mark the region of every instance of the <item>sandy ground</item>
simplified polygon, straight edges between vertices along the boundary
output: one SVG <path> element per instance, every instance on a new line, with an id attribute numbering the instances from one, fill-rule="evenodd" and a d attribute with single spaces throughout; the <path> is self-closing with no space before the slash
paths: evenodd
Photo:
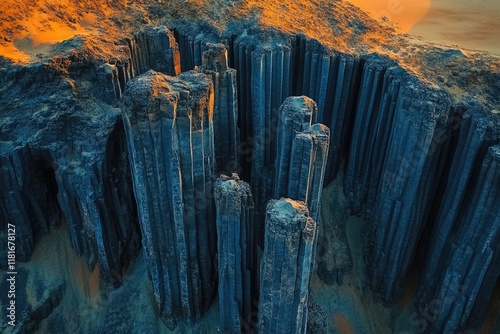
<path id="1" fill-rule="evenodd" d="M 500 1 L 496 0 L 470 0 L 466 1 L 446 0 L 433 0 L 429 13 L 409 31 L 430 40 L 442 42 L 448 44 L 456 44 L 462 48 L 484 50 L 500 56 Z"/>
<path id="2" fill-rule="evenodd" d="M 417 1 L 411 0 L 374 0 L 368 2 L 364 0 L 347 0 L 370 13 L 375 18 L 385 17 L 397 24 L 403 32 L 408 32 L 433 42 L 441 43 L 467 49 L 487 51 L 500 56 L 500 1 L 494 0 L 421 0 Z"/>

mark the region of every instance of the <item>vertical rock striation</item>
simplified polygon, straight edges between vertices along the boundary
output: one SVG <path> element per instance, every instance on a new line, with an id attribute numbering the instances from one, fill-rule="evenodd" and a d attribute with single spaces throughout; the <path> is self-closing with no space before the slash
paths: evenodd
<path id="1" fill-rule="evenodd" d="M 67 151 L 57 159 L 58 168 L 55 173 L 58 188 L 57 199 L 67 224 L 72 247 L 79 256 L 83 257 L 91 270 L 98 264 L 103 281 L 119 284 L 129 262 L 133 260 L 140 247 L 140 234 L 138 226 L 136 206 L 132 193 L 132 188 L 130 168 L 128 161 L 125 136 L 122 123 L 119 119 L 108 137 L 103 156 L 97 159 L 84 156 L 80 157 L 72 156 L 75 152 Z"/>
<path id="2" fill-rule="evenodd" d="M 292 166 L 292 161 L 291 156 L 293 151 L 292 148 L 298 134 L 306 131 L 312 124 L 316 123 L 317 115 L 317 105 L 313 100 L 305 96 L 298 97 L 288 97 L 280 108 L 278 119 L 276 147 L 277 155 L 275 162 L 274 198 L 280 198 L 286 196 L 289 190 L 289 183 L 292 179 L 291 171 L 297 172 L 297 168 L 301 166 Z M 297 181 L 295 172 L 295 181 Z M 298 190 L 294 189 L 295 193 Z"/>
<path id="3" fill-rule="evenodd" d="M 8 229 L 15 231 L 16 239 L 16 260 L 24 262 L 30 260 L 34 246 L 34 238 L 37 232 L 42 233 L 48 233 L 51 227 L 58 227 L 60 220 L 60 209 L 56 199 L 57 193 L 57 186 L 54 174 L 54 169 L 48 150 L 32 149 L 29 145 L 16 147 L 13 142 L 0 142 L 0 164 L 1 168 L 0 187 L 0 235 L 5 241 L 5 246 L 1 250 L 2 260 L 0 264 L 0 268 L 7 270 L 7 252 L 8 248 L 6 244 Z"/>
<path id="4" fill-rule="evenodd" d="M 213 84 L 206 75 L 194 72 L 186 72 L 174 78 L 151 71 L 130 81 L 125 89 L 122 109 L 129 147 L 133 178 L 146 257 L 156 299 L 162 315 L 170 328 L 174 328 L 180 319 L 195 320 L 208 308 L 211 300 L 216 276 L 215 265 L 215 223 L 213 203 L 213 191 L 211 183 L 215 170 L 215 159 L 213 137 Z"/>
<path id="5" fill-rule="evenodd" d="M 264 213 L 267 201 L 272 197 L 273 167 L 276 157 L 276 150 L 277 128 L 279 109 L 285 98 L 291 94 L 291 69 L 291 49 L 287 46 L 276 46 L 272 48 L 259 48 L 252 52 L 251 57 L 252 65 L 251 82 L 252 128 L 253 149 L 251 171 L 251 180 L 252 190 L 255 199 L 259 240 L 259 244 L 263 242 L 264 226 Z"/>
<path id="6" fill-rule="evenodd" d="M 354 56 L 342 53 L 335 53 L 328 50 L 316 41 L 298 37 L 294 46 L 294 95 L 307 95 L 318 103 L 318 122 L 325 124 L 330 128 L 329 156 L 326 171 L 326 179 L 327 183 L 331 182 L 336 176 L 347 154 L 351 138 L 350 129 L 356 106 L 361 69 L 361 60 Z"/>
<path id="7" fill-rule="evenodd" d="M 360 215 L 366 214 L 370 215 L 373 211 L 382 175 L 392 126 L 397 102 L 399 95 L 401 78 L 405 73 L 398 67 L 391 67 L 391 63 L 384 59 L 373 59 L 364 63 L 359 96 L 352 134 L 353 139 L 350 147 L 345 178 L 345 194 L 355 214 Z"/>
<path id="8" fill-rule="evenodd" d="M 400 293 L 410 265 L 414 258 L 418 241 L 425 225 L 435 192 L 437 183 L 429 175 L 440 176 L 443 168 L 441 151 L 446 143 L 443 139 L 443 133 L 447 133 L 449 102 L 443 94 L 425 89 L 417 89 L 408 85 L 405 90 L 399 95 L 384 163 L 384 169 L 379 187 L 379 192 L 374 213 L 376 228 L 370 268 L 372 288 L 380 294 L 385 301 L 391 300 Z"/>
<path id="9" fill-rule="evenodd" d="M 274 162 L 276 155 L 276 148 L 277 128 L 279 109 L 281 105 L 287 97 L 291 95 L 291 69 L 291 50 L 287 45 L 270 49 L 259 48 L 252 53 L 252 106 L 253 122 L 254 154 L 252 162 L 252 180 L 257 180 L 264 170 L 270 170 Z"/>
<path id="10" fill-rule="evenodd" d="M 257 263 L 254 251 L 253 201 L 250 186 L 245 182 L 240 180 L 237 174 L 233 174 L 231 178 L 223 175 L 215 183 L 217 225 L 218 262 L 220 329 L 223 333 L 240 333 L 243 325 L 250 322 L 250 316 L 252 300 L 252 268 L 256 267 Z"/>
<path id="11" fill-rule="evenodd" d="M 214 125 L 215 153 L 217 164 L 217 172 L 232 173 L 239 169 L 238 165 L 239 147 L 238 110 L 238 98 L 236 84 L 236 70 L 228 68 L 228 61 L 227 50 L 223 44 L 207 44 L 208 51 L 203 52 L 201 69 L 205 74 L 210 75 L 214 84 Z"/>
<path id="12" fill-rule="evenodd" d="M 241 162 L 241 171 L 240 176 L 244 179 L 250 179 L 251 165 L 253 154 L 253 144 L 252 95 L 252 53 L 255 48 L 253 41 L 248 37 L 239 36 L 238 38 L 229 40 L 230 59 L 233 66 L 237 71 L 238 111 L 238 127 L 240 131 L 240 145 L 239 150 Z"/>
<path id="13" fill-rule="evenodd" d="M 98 66 L 98 83 L 100 90 L 99 90 L 102 100 L 111 105 L 118 101 L 121 97 L 122 93 L 118 67 L 114 65 L 106 63 Z M 130 78 L 127 78 L 128 81 Z"/>
<path id="14" fill-rule="evenodd" d="M 195 69 L 195 67 L 202 66 L 204 62 L 203 57 L 204 52 L 209 51 L 212 45 L 220 43 L 220 39 L 210 32 L 195 25 L 188 24 L 184 26 L 173 28 L 174 35 L 179 45 L 181 64 L 181 71 L 183 72 Z"/>
<path id="15" fill-rule="evenodd" d="M 440 308 L 435 321 L 432 324 L 432 333 L 451 333 L 463 330 L 469 321 L 476 325 L 480 325 L 487 310 L 488 302 L 500 274 L 500 269 L 498 265 L 500 258 L 500 252 L 497 246 L 500 241 L 500 144 L 489 148 L 479 169 L 477 177 L 470 185 L 470 196 L 465 203 L 463 213 L 457 220 L 456 233 L 450 236 L 441 256 L 441 265 L 435 291 L 433 302 L 438 304 Z"/>
<path id="16" fill-rule="evenodd" d="M 325 125 L 319 124 L 310 125 L 316 121 L 316 102 L 306 97 L 288 97 L 280 109 L 280 116 L 278 122 L 277 154 L 275 166 L 274 198 L 288 197 L 303 201 L 307 204 L 312 218 L 318 223 L 320 216 L 320 204 L 328 152 L 329 136 L 329 129 Z"/>
<path id="17" fill-rule="evenodd" d="M 499 146 L 489 146 L 500 141 L 500 118 L 479 106 L 474 104 L 468 106 L 461 123 L 455 149 L 448 173 L 444 179 L 446 186 L 436 215 L 431 237 L 419 292 L 420 303 L 426 305 L 437 300 L 444 308 L 440 313 L 434 328 L 436 332 L 444 330 L 456 330 L 466 325 L 470 315 L 470 322 L 477 325 L 482 321 L 488 301 L 499 274 L 498 264 L 498 247 L 493 247 L 499 242 L 500 214 L 500 201 L 498 177 Z M 450 329 L 447 321 L 456 326 Z"/>
<path id="18" fill-rule="evenodd" d="M 258 332 L 262 334 L 269 333 L 305 333 L 307 326 L 307 308 L 310 278 L 313 266 L 312 260 L 315 250 L 316 224 L 309 214 L 305 203 L 288 199 L 272 200 L 268 203 L 266 214 L 266 227 L 263 257 L 261 261 L 259 315 Z"/>
<path id="19" fill-rule="evenodd" d="M 125 74 L 129 79 L 146 72 L 151 69 L 170 75 L 177 75 L 181 72 L 179 48 L 175 40 L 173 33 L 164 26 L 158 27 L 147 27 L 127 40 L 130 49 L 131 59 L 131 67 L 128 67 L 130 75 Z"/>

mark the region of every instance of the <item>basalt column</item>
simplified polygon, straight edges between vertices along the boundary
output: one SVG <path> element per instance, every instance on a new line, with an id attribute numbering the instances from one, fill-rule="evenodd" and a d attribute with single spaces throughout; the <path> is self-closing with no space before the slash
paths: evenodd
<path id="1" fill-rule="evenodd" d="M 134 186 L 143 237 L 145 256 L 153 285 L 154 294 L 162 315 L 170 328 L 174 328 L 180 319 L 194 320 L 200 317 L 210 304 L 216 276 L 215 263 L 215 242 L 216 232 L 211 181 L 214 173 L 213 118 L 213 86 L 211 80 L 204 74 L 189 71 L 173 78 L 151 71 L 130 81 L 125 89 L 122 109 L 129 147 Z"/>
<path id="2" fill-rule="evenodd" d="M 303 201 L 308 205 L 310 216 L 319 223 L 321 195 L 328 153 L 329 135 L 329 130 L 325 125 L 319 124 L 310 125 L 316 118 L 316 103 L 307 97 L 289 97 L 280 109 L 280 116 L 278 124 L 277 156 L 275 166 L 274 198 L 288 197 Z"/>
<path id="3" fill-rule="evenodd" d="M 241 140 L 239 150 L 241 162 L 241 170 L 240 177 L 250 180 L 250 167 L 253 156 L 253 143 L 252 96 L 251 92 L 252 80 L 252 53 L 255 48 L 255 43 L 250 36 L 240 36 L 234 40 L 230 39 L 231 61 L 232 65 L 237 71 L 238 110 L 239 114 L 238 120 Z"/>
<path id="4" fill-rule="evenodd" d="M 223 175 L 215 182 L 217 226 L 219 293 L 220 330 L 224 333 L 232 333 L 239 334 L 242 328 L 250 323 L 249 315 L 251 311 L 252 293 L 252 269 L 257 266 L 254 251 L 253 212 L 253 201 L 250 186 L 245 182 L 240 180 L 236 173 L 231 178 Z"/>
<path id="5" fill-rule="evenodd" d="M 437 184 L 432 176 L 439 178 L 445 165 L 441 152 L 445 146 L 449 123 L 449 100 L 445 94 L 416 83 L 407 84 L 400 92 L 395 107 L 388 140 L 383 132 L 376 135 L 374 145 L 386 145 L 380 182 L 373 214 L 375 231 L 370 263 L 371 286 L 384 301 L 388 302 L 400 293 L 410 265 L 414 258 L 418 242 L 427 220 Z M 367 168 L 371 168 L 372 159 L 360 162 Z M 365 145 L 371 145 L 369 141 L 364 141 Z M 382 158 L 377 156 L 374 161 Z"/>
<path id="6" fill-rule="evenodd" d="M 259 315 L 258 333 L 262 334 L 269 333 L 305 333 L 307 324 L 307 307 L 310 277 L 313 267 L 313 259 L 316 231 L 316 223 L 309 215 L 308 210 L 304 202 L 287 199 L 269 201 L 266 213 L 266 226 L 263 257 L 261 261 Z"/>
<path id="7" fill-rule="evenodd" d="M 99 264 L 100 279 L 118 286 L 129 262 L 134 259 L 140 247 L 140 236 L 136 210 L 136 204 L 132 195 L 132 185 L 130 165 L 128 161 L 125 134 L 121 119 L 101 120 L 109 132 L 105 141 L 98 136 L 104 137 L 101 132 L 95 136 L 93 142 L 89 140 L 84 146 L 72 146 L 65 143 L 57 148 L 55 179 L 57 183 L 57 199 L 66 222 L 72 247 L 78 255 L 84 258 L 90 270 L 94 270 L 95 265 Z M 73 119 L 75 137 L 87 135 L 85 126 Z M 98 156 L 87 154 L 77 155 L 77 151 L 84 152 L 103 152 Z M 113 124 L 105 124 L 109 121 Z"/>
<path id="8" fill-rule="evenodd" d="M 446 181 L 447 186 L 444 191 L 435 222 L 424 270 L 423 280 L 419 290 L 419 299 L 424 306 L 438 300 L 445 309 L 440 313 L 435 328 L 436 332 L 441 331 L 449 321 L 459 326 L 465 326 L 470 314 L 470 324 L 479 324 L 482 320 L 488 304 L 488 300 L 499 273 L 498 260 L 498 252 L 493 245 L 498 244 L 500 223 L 500 201 L 498 177 L 499 146 L 488 147 L 500 141 L 500 118 L 479 105 L 469 105 L 464 115 L 461 124 L 455 152 Z"/>
<path id="9" fill-rule="evenodd" d="M 432 324 L 432 333 L 449 333 L 458 332 L 466 327 L 468 319 L 479 326 L 488 308 L 488 302 L 500 274 L 500 269 L 498 265 L 500 258 L 500 252 L 497 246 L 500 241 L 500 145 L 489 148 L 479 169 L 477 178 L 472 185 L 463 214 L 459 219 L 456 234 L 448 242 L 443 252 L 445 256 L 441 262 L 443 266 L 433 301 L 439 304 L 439 312 L 436 320 Z"/>
<path id="10" fill-rule="evenodd" d="M 211 76 L 214 84 L 214 126 L 215 150 L 217 165 L 217 172 L 223 172 L 229 174 L 238 170 L 239 129 L 238 128 L 238 104 L 236 84 L 236 70 L 228 68 L 227 50 L 223 44 L 207 44 L 208 51 L 204 52 L 202 58 L 203 64 L 200 69 L 206 74 Z"/>
<path id="11" fill-rule="evenodd" d="M 400 78 L 404 76 L 403 70 L 396 67 L 390 68 L 391 63 L 383 59 L 372 59 L 364 64 L 358 101 L 352 136 L 353 140 L 350 147 L 345 179 L 345 195 L 355 214 L 360 215 L 366 214 L 370 216 L 373 210 L 381 179 L 393 121 L 400 88 Z"/>
<path id="12" fill-rule="evenodd" d="M 276 146 L 278 117 L 279 109 L 285 98 L 291 95 L 291 52 L 289 47 L 281 46 L 273 49 L 258 49 L 252 52 L 252 71 L 251 75 L 253 150 L 251 172 L 251 183 L 256 205 L 257 219 L 258 224 L 263 225 L 266 202 L 272 197 L 273 167 L 276 157 Z M 262 225 L 259 230 L 259 236 L 264 235 Z M 259 238 L 259 244 L 263 240 Z"/>
<path id="13" fill-rule="evenodd" d="M 360 59 L 352 55 L 331 52 L 316 41 L 298 37 L 295 43 L 294 52 L 295 84 L 293 94 L 298 95 L 307 95 L 316 101 L 318 105 L 318 122 L 325 124 L 330 128 L 329 156 L 326 171 L 327 184 L 335 178 L 347 154 L 351 135 L 349 131 L 354 115 L 361 71 Z"/>
<path id="14" fill-rule="evenodd" d="M 129 45 L 132 65 L 120 70 L 120 80 L 125 82 L 129 79 L 146 72 L 151 69 L 170 75 L 177 75 L 181 72 L 180 63 L 180 58 L 179 49 L 174 37 L 174 34 L 164 26 L 158 27 L 147 27 L 138 33 L 132 38 L 127 41 Z"/>
<path id="15" fill-rule="evenodd" d="M 353 118 L 356 94 L 359 83 L 360 60 L 352 55 L 340 54 L 331 58 L 332 65 L 330 69 L 330 77 L 334 78 L 334 84 L 328 94 L 333 94 L 333 105 L 331 110 L 325 109 L 321 122 L 329 126 L 331 135 L 330 137 L 329 154 L 326 172 L 326 177 L 328 182 L 334 180 L 344 160 L 348 150 L 350 139 L 349 128 Z"/>
<path id="16" fill-rule="evenodd" d="M 310 126 L 316 122 L 317 116 L 317 105 L 313 100 L 305 96 L 298 97 L 288 97 L 282 105 L 279 111 L 276 146 L 277 156 L 275 162 L 275 167 L 274 198 L 280 198 L 287 195 L 288 191 L 288 185 L 291 178 L 290 176 L 291 162 L 292 146 L 297 134 L 307 130 Z M 292 166 L 296 169 L 298 166 Z"/>
<path id="17" fill-rule="evenodd" d="M 17 147 L 11 142 L 0 142 L 0 168 L 1 172 L 0 183 L 0 236 L 6 241 L 0 252 L 2 259 L 0 263 L 0 269 L 7 270 L 7 240 L 8 230 L 16 232 L 16 243 L 15 256 L 17 261 L 25 262 L 30 260 L 34 247 L 34 237 L 37 231 L 45 233 L 49 232 L 50 228 L 58 225 L 61 219 L 59 206 L 57 202 L 57 187 L 55 179 L 53 164 L 50 163 L 50 154 L 47 150 L 33 149 L 28 146 Z"/>

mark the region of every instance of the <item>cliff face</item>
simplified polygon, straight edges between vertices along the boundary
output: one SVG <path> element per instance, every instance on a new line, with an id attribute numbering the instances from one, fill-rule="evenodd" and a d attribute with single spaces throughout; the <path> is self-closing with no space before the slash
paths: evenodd
<path id="1" fill-rule="evenodd" d="M 215 154 L 218 173 L 231 173 L 240 170 L 239 161 L 239 151 L 240 137 L 238 125 L 238 100 L 236 80 L 237 74 L 235 69 L 228 68 L 228 55 L 226 47 L 222 44 L 208 44 L 207 49 L 202 56 L 202 65 L 199 69 L 211 77 L 214 85 L 214 137 L 218 139 L 215 142 Z"/>
<path id="2" fill-rule="evenodd" d="M 499 276 L 499 198 L 498 169 L 500 128 L 498 114 L 480 102 L 463 101 L 403 70 L 396 62 L 377 55 L 354 55 L 333 51 L 306 37 L 256 30 L 238 34 L 223 34 L 180 25 L 173 33 L 164 27 L 143 29 L 112 46 L 118 53 L 100 58 L 84 52 L 57 57 L 46 63 L 26 66 L 5 66 L 0 69 L 0 164 L 0 237 L 6 237 L 8 224 L 15 224 L 18 231 L 18 261 L 29 261 L 41 235 L 59 226 L 66 226 L 72 247 L 91 270 L 98 265 L 103 284 L 112 283 L 118 287 L 141 246 L 158 310 L 167 325 L 173 329 L 183 320 L 198 321 L 211 305 L 218 273 L 220 326 L 229 332 L 239 332 L 257 306 L 249 304 L 260 295 L 259 332 L 305 332 L 309 283 L 317 261 L 315 252 L 319 226 L 332 227 L 339 222 L 321 218 L 322 187 L 344 174 L 344 193 L 352 212 L 370 224 L 367 284 L 378 298 L 387 304 L 399 299 L 409 280 L 416 276 L 419 306 L 441 301 L 442 307 L 429 331 L 453 331 L 481 323 Z M 258 274 L 257 245 L 263 246 L 263 260 Z M 219 172 L 236 172 L 241 175 L 216 180 Z M 60 284 L 55 297 L 58 306 L 65 287 Z M 35 315 L 34 327 L 42 321 Z"/>
<path id="3" fill-rule="evenodd" d="M 89 268 L 93 269 L 97 263 L 105 281 L 118 285 L 128 264 L 135 256 L 140 246 L 140 238 L 133 195 L 123 127 L 116 109 L 91 99 L 93 91 L 84 91 L 84 87 L 69 78 L 74 77 L 99 82 L 99 71 L 93 66 L 68 62 L 65 68 L 53 63 L 13 69 L 3 72 L 4 90 L 1 109 L 5 111 L 2 122 L 2 220 L 1 232 L 7 234 L 7 223 L 15 224 L 20 232 L 19 260 L 26 261 L 31 257 L 33 244 L 37 237 L 64 222 L 67 227 L 72 246 L 78 254 L 84 258 Z M 24 91 L 26 96 L 20 107 L 26 111 L 18 112 L 19 98 L 14 98 Z M 30 122 L 21 122 L 27 116 L 26 112 L 34 116 Z"/>

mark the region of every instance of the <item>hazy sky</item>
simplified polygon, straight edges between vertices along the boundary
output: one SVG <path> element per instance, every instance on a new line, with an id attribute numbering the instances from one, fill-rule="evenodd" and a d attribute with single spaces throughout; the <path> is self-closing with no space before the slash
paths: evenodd
<path id="1" fill-rule="evenodd" d="M 458 47 L 474 49 L 486 50 L 500 55 L 500 0 L 373 0 L 369 1 L 363 0 L 348 0 L 377 17 L 385 16 L 399 25 L 403 31 L 419 35 L 427 39 L 448 44 L 458 45 Z"/>

